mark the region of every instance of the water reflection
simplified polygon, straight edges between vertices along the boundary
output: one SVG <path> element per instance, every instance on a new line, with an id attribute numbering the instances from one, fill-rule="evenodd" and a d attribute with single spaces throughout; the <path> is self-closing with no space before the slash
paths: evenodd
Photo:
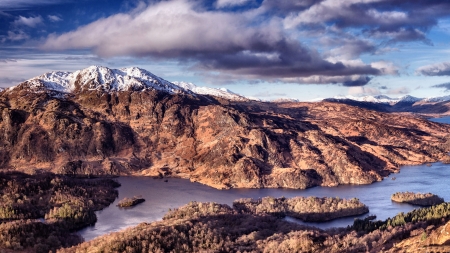
<path id="1" fill-rule="evenodd" d="M 401 191 L 430 192 L 437 194 L 446 200 L 450 201 L 450 191 L 446 180 L 450 175 L 450 165 L 436 163 L 431 166 L 403 166 L 400 173 L 391 175 L 395 180 L 388 179 L 369 185 L 347 185 L 335 187 L 316 187 L 304 190 L 278 189 L 243 189 L 217 190 L 207 186 L 181 179 L 169 179 L 167 183 L 160 179 L 154 179 L 147 177 L 121 177 L 117 179 L 122 185 L 119 189 L 119 198 L 110 206 L 101 211 L 97 212 L 98 220 L 95 226 L 84 229 L 79 233 L 88 241 L 98 236 L 114 231 L 118 231 L 130 226 L 134 226 L 142 222 L 149 222 L 160 220 L 168 210 L 184 205 L 192 201 L 211 201 L 231 205 L 233 200 L 241 198 L 258 198 L 268 196 L 279 197 L 312 196 L 323 197 L 358 198 L 369 207 L 370 213 L 365 215 L 376 215 L 378 219 L 385 219 L 393 216 L 400 212 L 408 212 L 415 208 L 408 204 L 393 203 L 390 199 L 391 194 Z M 130 197 L 141 194 L 147 201 L 130 209 L 120 209 L 116 205 L 119 200 L 125 197 Z M 327 222 L 317 223 L 307 223 L 321 228 L 340 227 L 352 224 L 354 217 L 348 217 Z"/>

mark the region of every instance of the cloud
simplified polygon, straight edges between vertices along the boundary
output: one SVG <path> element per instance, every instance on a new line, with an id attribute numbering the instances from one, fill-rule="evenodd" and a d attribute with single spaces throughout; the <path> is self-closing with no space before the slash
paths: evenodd
<path id="1" fill-rule="evenodd" d="M 43 20 L 41 16 L 31 17 L 26 18 L 28 17 L 19 16 L 13 23 L 16 26 L 26 26 L 34 28 L 35 27 L 41 24 L 43 24 Z"/>
<path id="2" fill-rule="evenodd" d="M 449 76 L 450 74 L 450 62 L 443 62 L 439 63 L 423 66 L 417 69 L 416 72 L 416 73 L 427 76 Z"/>
<path id="3" fill-rule="evenodd" d="M 382 75 L 399 75 L 400 68 L 393 63 L 388 61 L 379 61 L 375 62 L 372 62 L 370 65 L 374 68 L 378 69 Z"/>
<path id="4" fill-rule="evenodd" d="M 61 35 L 54 34 L 49 36 L 42 48 L 48 50 L 91 49 L 98 55 L 102 57 L 125 56 L 164 58 L 171 58 L 195 63 L 193 69 L 197 71 L 218 71 L 230 77 L 270 80 L 283 80 L 283 78 L 296 78 L 318 76 L 322 76 L 321 80 L 331 80 L 333 76 L 340 80 L 343 76 L 364 75 L 379 75 L 383 72 L 370 65 L 361 63 L 357 65 L 347 64 L 342 61 L 331 61 L 324 59 L 320 53 L 295 39 L 285 31 L 279 19 L 275 18 L 255 24 L 255 13 L 251 11 L 242 13 L 205 10 L 197 3 L 185 0 L 159 2 L 143 9 L 135 10 L 129 13 L 117 14 L 94 22 L 78 29 Z"/>
<path id="5" fill-rule="evenodd" d="M 288 95 L 285 93 L 274 92 L 266 91 L 263 91 L 259 92 L 253 95 L 255 97 L 284 97 Z"/>
<path id="6" fill-rule="evenodd" d="M 7 17 L 12 17 L 14 16 L 3 11 L 0 11 L 0 16 Z"/>
<path id="7" fill-rule="evenodd" d="M 350 95 L 379 95 L 381 94 L 379 90 L 375 88 L 371 87 L 363 86 L 355 86 L 349 88 L 348 93 Z"/>
<path id="8" fill-rule="evenodd" d="M 254 1 L 252 0 L 217 0 L 216 5 L 217 8 L 223 8 L 228 7 L 241 6 L 247 4 L 249 2 Z"/>
<path id="9" fill-rule="evenodd" d="M 436 88 L 444 88 L 445 93 L 446 92 L 449 92 L 450 90 L 450 83 L 442 83 L 444 84 L 439 84 L 431 86 L 431 87 Z"/>
<path id="10" fill-rule="evenodd" d="M 337 29 L 357 28 L 362 29 L 367 36 L 386 39 L 386 43 L 393 43 L 409 41 L 421 41 L 430 45 L 430 40 L 426 38 L 426 33 L 432 27 L 437 25 L 439 18 L 450 15 L 450 1 L 440 0 L 430 1 L 422 0 L 414 1 L 392 0 L 349 0 L 343 1 L 326 0 L 322 1 L 307 1 L 313 3 L 302 11 L 290 11 L 285 1 L 284 9 L 287 11 L 287 16 L 284 20 L 284 26 L 289 29 L 295 29 L 316 24 L 321 24 L 327 27 L 332 22 Z M 295 8 L 294 2 L 290 7 Z"/>
<path id="11" fill-rule="evenodd" d="M 402 94 L 406 94 L 410 93 L 410 89 L 407 87 L 403 86 L 403 87 L 396 88 L 394 89 L 390 89 L 385 92 L 388 94 L 394 94 L 398 95 Z"/>
<path id="12" fill-rule="evenodd" d="M 55 15 L 49 15 L 47 16 L 50 21 L 53 22 L 58 22 L 63 20 L 63 19 Z"/>
<path id="13" fill-rule="evenodd" d="M 26 80 L 22 78 L 16 78 L 0 77 L 0 87 L 3 88 L 9 87 L 15 85 L 16 85 Z"/>
<path id="14" fill-rule="evenodd" d="M 15 59 L 0 59 L 0 63 L 9 63 L 14 62 L 14 63 L 18 61 Z"/>
<path id="15" fill-rule="evenodd" d="M 351 87 L 356 86 L 363 86 L 369 83 L 371 79 L 370 77 L 366 76 L 365 77 L 361 77 L 355 80 L 349 80 L 342 83 L 343 86 Z"/>
<path id="16" fill-rule="evenodd" d="M 28 8 L 32 6 L 45 5 L 57 4 L 63 2 L 68 2 L 72 0 L 1 0 L 0 3 L 0 9 L 4 10 L 19 9 L 24 9 Z"/>
<path id="17" fill-rule="evenodd" d="M 89 61 L 104 62 L 104 59 L 101 58 L 96 56 L 69 56 L 64 58 L 65 60 L 74 61 L 84 61 L 88 60 Z"/>
<path id="18" fill-rule="evenodd" d="M 336 57 L 342 59 L 353 59 L 358 57 L 364 53 L 371 53 L 371 54 L 375 53 L 377 49 L 376 45 L 372 42 L 368 40 L 362 40 L 355 37 L 347 38 L 326 37 L 321 41 L 326 45 L 332 46 L 336 45 L 340 45 L 339 46 L 328 51 L 325 55 L 325 57 Z"/>
<path id="19" fill-rule="evenodd" d="M 384 38 L 389 39 L 383 44 L 388 45 L 400 42 L 416 41 L 420 41 L 424 43 L 425 44 L 432 46 L 433 44 L 426 36 L 425 32 L 423 32 L 418 29 L 412 28 L 413 27 L 410 27 L 406 28 L 398 28 L 397 30 L 391 31 L 384 31 L 380 29 L 378 29 L 372 30 L 367 32 L 368 35 L 375 38 Z"/>
<path id="20" fill-rule="evenodd" d="M 10 40 L 8 41 L 20 41 L 25 40 L 30 38 L 30 36 L 23 31 L 19 30 L 17 31 L 9 31 L 7 32 L 7 36 L 3 36 L 0 41 L 3 42 Z"/>

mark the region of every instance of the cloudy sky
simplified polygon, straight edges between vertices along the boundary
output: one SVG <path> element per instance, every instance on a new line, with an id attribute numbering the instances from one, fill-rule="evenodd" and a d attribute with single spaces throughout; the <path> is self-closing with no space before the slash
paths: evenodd
<path id="1" fill-rule="evenodd" d="M 218 0 L 214 1 L 198 0 L 143 0 L 0 0 L 0 87 L 8 87 L 49 71 L 73 71 L 93 65 L 99 65 L 114 68 L 138 66 L 170 81 L 189 81 L 201 86 L 225 87 L 237 93 L 262 99 L 295 98 L 303 100 L 346 95 L 362 96 L 383 94 L 394 97 L 410 94 L 419 97 L 450 95 L 450 0 L 297 0 Z"/>

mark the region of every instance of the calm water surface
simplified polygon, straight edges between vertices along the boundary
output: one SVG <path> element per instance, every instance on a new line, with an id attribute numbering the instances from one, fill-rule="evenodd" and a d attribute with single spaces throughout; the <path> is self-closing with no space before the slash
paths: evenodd
<path id="1" fill-rule="evenodd" d="M 334 187 L 316 187 L 304 190 L 278 189 L 243 189 L 217 190 L 198 183 L 192 183 L 188 180 L 180 179 L 168 179 L 168 183 L 160 179 L 154 179 L 147 177 L 121 177 L 117 179 L 122 185 L 119 189 L 119 198 L 107 208 L 97 212 L 98 222 L 94 225 L 78 232 L 88 241 L 98 236 L 121 230 L 128 227 L 137 225 L 142 222 L 150 222 L 160 220 L 168 210 L 182 206 L 192 201 L 215 202 L 231 205 L 234 200 L 241 198 L 259 198 L 267 196 L 279 197 L 312 196 L 323 197 L 358 198 L 369 207 L 370 213 L 362 216 L 373 215 L 382 220 L 395 215 L 400 212 L 407 212 L 415 209 L 413 205 L 395 203 L 390 200 L 391 194 L 401 191 L 428 192 L 437 194 L 450 202 L 450 191 L 447 180 L 450 176 L 450 164 L 434 163 L 431 167 L 425 166 L 403 166 L 399 174 L 394 174 L 382 181 L 369 185 L 363 185 L 359 186 L 349 185 Z M 132 197 L 136 195 L 142 195 L 147 201 L 129 209 L 121 209 L 116 206 L 117 202 L 125 197 Z M 353 223 L 354 217 L 349 217 L 321 223 L 303 223 L 323 228 L 348 226 Z M 442 123 L 450 123 L 450 117 L 433 120 Z M 392 180 L 393 176 L 397 180 Z"/>

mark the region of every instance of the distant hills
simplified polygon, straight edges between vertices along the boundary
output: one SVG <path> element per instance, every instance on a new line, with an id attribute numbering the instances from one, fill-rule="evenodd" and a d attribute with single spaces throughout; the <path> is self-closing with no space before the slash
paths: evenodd
<path id="1" fill-rule="evenodd" d="M 433 97 L 425 98 L 419 98 L 407 95 L 397 98 L 393 98 L 383 95 L 379 95 L 377 96 L 371 96 L 357 97 L 353 96 L 337 97 L 324 99 L 321 101 L 337 102 L 383 112 L 407 112 L 434 115 L 446 115 L 450 114 L 450 96 Z"/>

